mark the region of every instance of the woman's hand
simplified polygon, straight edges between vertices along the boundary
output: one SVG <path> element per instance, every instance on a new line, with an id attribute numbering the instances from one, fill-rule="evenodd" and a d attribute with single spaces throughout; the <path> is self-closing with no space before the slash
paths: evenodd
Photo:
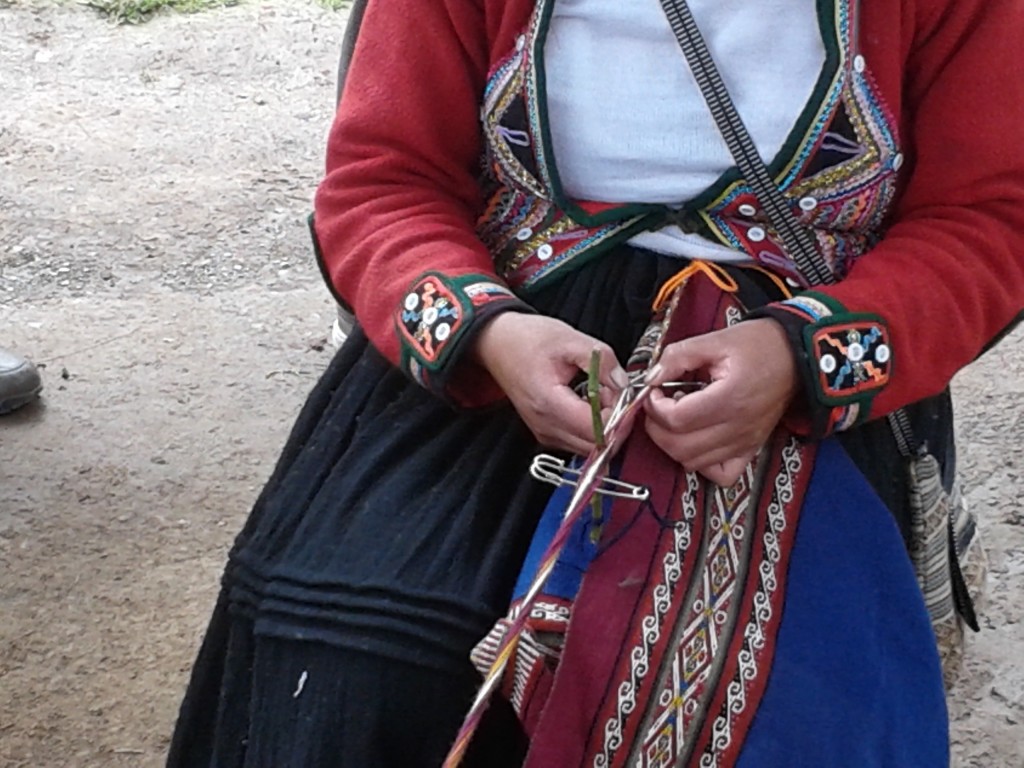
<path id="1" fill-rule="evenodd" d="M 790 346 L 781 325 L 770 319 L 758 319 L 668 345 L 650 379 L 653 384 L 679 379 L 688 374 L 700 373 L 712 381 L 706 388 L 676 400 L 655 388 L 646 405 L 648 434 L 658 446 L 689 470 L 697 471 L 723 487 L 734 484 L 774 430 L 798 389 L 798 377 Z"/>
<path id="2" fill-rule="evenodd" d="M 594 448 L 593 423 L 589 404 L 575 393 L 569 385 L 580 373 L 588 370 L 592 351 L 596 349 L 601 354 L 600 377 L 603 406 L 607 406 L 628 383 L 628 379 L 609 346 L 554 318 L 506 311 L 491 320 L 476 338 L 472 353 L 500 385 L 527 426 L 542 445 L 585 455 Z"/>

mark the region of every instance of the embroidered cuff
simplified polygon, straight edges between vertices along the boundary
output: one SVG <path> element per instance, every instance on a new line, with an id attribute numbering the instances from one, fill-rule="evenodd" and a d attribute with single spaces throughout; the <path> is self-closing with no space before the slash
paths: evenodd
<path id="1" fill-rule="evenodd" d="M 771 304 L 752 313 L 748 317 L 771 317 L 782 324 L 792 345 L 803 384 L 810 413 L 812 437 L 820 437 L 858 425 L 868 418 L 874 397 L 891 380 L 892 356 L 889 333 L 884 321 L 877 315 L 847 312 L 839 302 L 824 294 L 807 292 L 788 300 Z"/>
<path id="2" fill-rule="evenodd" d="M 449 381 L 463 350 L 468 347 L 467 342 L 482 325 L 479 321 L 506 310 L 534 313 L 533 309 L 516 297 L 509 288 L 495 281 L 493 276 L 478 274 L 450 276 L 430 271 L 416 279 L 396 312 L 395 325 L 400 342 L 400 366 L 411 378 L 441 397 L 447 397 Z"/>

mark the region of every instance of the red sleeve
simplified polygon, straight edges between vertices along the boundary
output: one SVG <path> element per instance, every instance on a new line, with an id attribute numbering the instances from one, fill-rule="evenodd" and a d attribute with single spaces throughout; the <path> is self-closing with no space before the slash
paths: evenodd
<path id="1" fill-rule="evenodd" d="M 350 303 L 364 332 L 382 354 L 424 385 L 465 405 L 482 404 L 501 395 L 489 377 L 467 362 L 459 367 L 458 382 L 450 376 L 480 320 L 508 308 L 527 310 L 496 277 L 491 257 L 475 233 L 475 222 L 483 204 L 479 180 L 482 145 L 478 112 L 489 66 L 482 0 L 369 0 L 339 109 L 329 138 L 326 176 L 316 193 L 315 226 L 326 273 L 336 291 Z"/>
<path id="2" fill-rule="evenodd" d="M 1024 6 L 1017 0 L 928 0 L 918 5 L 915 33 L 904 78 L 904 110 L 908 112 L 908 181 L 884 240 L 858 261 L 841 284 L 815 289 L 837 301 L 850 312 L 881 316 L 891 335 L 893 375 L 871 404 L 871 416 L 878 416 L 942 390 L 958 370 L 973 360 L 1024 306 L 1024 60 L 1020 48 L 1024 35 Z"/>

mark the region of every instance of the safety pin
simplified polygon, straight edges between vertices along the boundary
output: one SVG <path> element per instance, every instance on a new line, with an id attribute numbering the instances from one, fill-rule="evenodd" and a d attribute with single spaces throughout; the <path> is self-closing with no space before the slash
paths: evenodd
<path id="1" fill-rule="evenodd" d="M 566 466 L 565 461 L 557 457 L 546 454 L 539 454 L 534 457 L 530 467 L 530 473 L 535 479 L 552 484 L 557 487 L 566 486 L 577 487 L 580 476 L 580 471 Z M 605 476 L 594 492 L 600 495 L 638 501 L 644 501 L 649 498 L 650 492 L 648 488 Z"/>

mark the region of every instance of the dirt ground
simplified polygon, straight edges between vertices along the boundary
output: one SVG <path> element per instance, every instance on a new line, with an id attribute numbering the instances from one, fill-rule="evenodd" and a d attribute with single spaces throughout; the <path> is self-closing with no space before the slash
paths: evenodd
<path id="1" fill-rule="evenodd" d="M 112 27 L 86 9 L 0 0 L 0 342 L 43 363 L 46 389 L 41 403 L 0 420 L 0 766 L 160 766 L 189 666 L 215 594 L 226 550 L 267 474 L 302 398 L 332 354 L 324 342 L 333 310 L 310 257 L 303 220 L 321 167 L 322 145 L 333 101 L 334 69 L 345 17 L 300 0 L 257 2 L 191 17 L 165 16 L 139 27 Z M 992 597 L 965 676 L 953 696 L 954 750 L 962 766 L 1024 766 L 1024 506 L 1020 499 L 1024 466 L 1024 334 L 1016 334 L 957 379 L 962 455 L 972 504 L 982 515 L 992 562 Z"/>

